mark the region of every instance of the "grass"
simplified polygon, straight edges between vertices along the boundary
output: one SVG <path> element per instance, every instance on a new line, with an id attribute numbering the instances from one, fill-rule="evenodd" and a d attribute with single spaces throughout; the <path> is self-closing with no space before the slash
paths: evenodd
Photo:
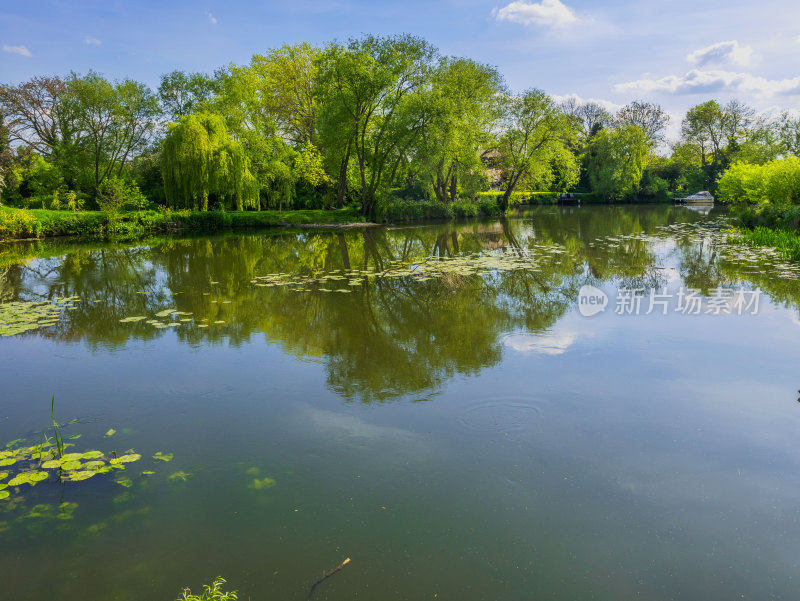
<path id="1" fill-rule="evenodd" d="M 800 234 L 795 232 L 778 229 L 772 229 L 762 226 L 758 226 L 751 230 L 747 229 L 741 229 L 733 230 L 729 233 L 727 238 L 728 242 L 736 244 L 742 244 L 753 247 L 760 246 L 766 246 L 775 248 L 782 257 L 794 261 L 800 261 Z"/>
<path id="2" fill-rule="evenodd" d="M 40 209 L 31 210 L 0 207 L 0 239 L 20 239 L 65 236 L 76 236 L 88 239 L 107 239 L 132 240 L 159 233 L 197 230 L 207 231 L 315 224 L 333 224 L 357 222 L 363 220 L 357 211 L 351 208 L 331 210 L 250 211 L 210 212 L 180 211 L 139 211 L 110 215 L 101 211 L 63 211 Z"/>

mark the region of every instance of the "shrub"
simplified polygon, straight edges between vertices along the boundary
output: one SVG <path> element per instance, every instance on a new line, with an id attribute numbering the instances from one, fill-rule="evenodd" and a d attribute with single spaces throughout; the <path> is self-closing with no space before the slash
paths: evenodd
<path id="1" fill-rule="evenodd" d="M 55 210 L 60 210 L 61 204 L 59 197 L 59 191 L 55 190 L 52 195 L 50 205 L 50 209 Z"/>
<path id="2" fill-rule="evenodd" d="M 429 219 L 448 219 L 454 217 L 454 211 L 452 206 L 437 201 L 425 200 L 386 199 L 377 204 L 376 211 L 376 219 L 386 222 L 415 221 Z"/>
<path id="3" fill-rule="evenodd" d="M 99 188 L 98 201 L 98 205 L 104 210 L 108 212 L 113 212 L 119 210 L 130 211 L 141 210 L 147 208 L 149 203 L 136 184 L 117 177 L 105 179 Z"/>
<path id="4" fill-rule="evenodd" d="M 78 211 L 83 209 L 84 205 L 84 199 L 78 196 L 76 192 L 72 191 L 68 191 L 66 195 L 66 203 L 65 203 L 67 210 L 73 211 Z"/>
<path id="5" fill-rule="evenodd" d="M 38 237 L 41 232 L 41 224 L 29 210 L 4 210 L 0 209 L 0 238 L 5 238 Z"/>
<path id="6" fill-rule="evenodd" d="M 759 165 L 738 162 L 729 167 L 721 176 L 718 183 L 718 195 L 722 201 L 730 204 L 736 209 L 740 210 L 750 206 L 756 206 L 757 211 L 771 204 L 783 207 L 800 204 L 800 157 L 788 157 L 783 159 L 778 159 Z"/>
<path id="7" fill-rule="evenodd" d="M 480 196 L 479 197 L 476 202 L 477 209 L 482 214 L 488 216 L 493 216 L 501 214 L 501 209 L 494 197 Z"/>
<path id="8" fill-rule="evenodd" d="M 476 204 L 466 201 L 459 201 L 452 204 L 453 212 L 455 217 L 474 217 L 478 215 L 478 207 Z"/>

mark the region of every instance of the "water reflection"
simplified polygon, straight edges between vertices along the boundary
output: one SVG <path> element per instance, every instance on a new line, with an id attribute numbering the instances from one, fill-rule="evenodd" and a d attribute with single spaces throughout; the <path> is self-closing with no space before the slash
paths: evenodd
<path id="1" fill-rule="evenodd" d="M 662 285 L 670 265 L 686 285 L 706 291 L 731 282 L 753 282 L 783 304 L 796 306 L 800 300 L 797 278 L 776 278 L 774 271 L 754 263 L 732 261 L 719 251 L 722 238 L 711 229 L 690 229 L 709 218 L 681 207 L 633 207 L 537 208 L 500 221 L 457 223 L 339 232 L 273 232 L 156 240 L 140 245 L 62 245 L 44 242 L 8 247 L 0 261 L 0 300 L 44 300 L 76 296 L 82 301 L 56 325 L 26 334 L 64 341 L 82 341 L 92 346 L 117 347 L 129 341 L 171 336 L 191 345 L 223 343 L 237 345 L 261 335 L 297 356 L 317 358 L 325 363 L 329 387 L 344 397 L 373 401 L 437 387 L 455 374 L 471 374 L 499 362 L 505 348 L 548 354 L 564 353 L 572 343 L 572 334 L 553 331 L 556 323 L 573 308 L 578 289 L 585 283 L 603 283 L 648 288 Z M 353 270 L 381 271 L 392 265 L 407 265 L 430 258 L 473 256 L 477 254 L 534 257 L 537 269 L 445 274 L 435 278 L 368 278 L 348 294 L 326 293 L 317 289 L 298 292 L 289 287 L 256 287 L 252 278 L 278 273 L 302 276 Z M 128 316 L 151 316 L 167 307 L 192 315 L 194 321 L 165 331 L 143 322 L 119 323 Z"/>

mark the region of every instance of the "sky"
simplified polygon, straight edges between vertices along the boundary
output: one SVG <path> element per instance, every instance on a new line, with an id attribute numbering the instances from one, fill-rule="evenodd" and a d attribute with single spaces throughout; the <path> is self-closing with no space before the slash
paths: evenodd
<path id="1" fill-rule="evenodd" d="M 761 111 L 800 110 L 800 0 L 747 1 L 733 0 L 610 0 L 601 2 L 582 0 L 445 0 L 363 1 L 333 0 L 250 1 L 238 0 L 82 1 L 0 0 L 0 82 L 17 83 L 35 75 L 96 71 L 113 78 L 135 78 L 156 87 L 161 74 L 176 69 L 210 72 L 229 63 L 247 63 L 251 55 L 285 43 L 307 42 L 318 45 L 366 33 L 384 34 L 410 33 L 424 37 L 446 55 L 465 56 L 497 67 L 513 91 L 537 87 L 561 99 L 572 95 L 580 99 L 600 101 L 612 109 L 637 99 L 660 103 L 673 117 L 669 130 L 675 136 L 685 109 L 713 97 L 723 102 L 736 97 Z"/>

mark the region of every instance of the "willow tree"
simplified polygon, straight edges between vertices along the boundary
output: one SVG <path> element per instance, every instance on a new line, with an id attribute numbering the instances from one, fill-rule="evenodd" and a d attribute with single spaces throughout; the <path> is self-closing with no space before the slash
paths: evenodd
<path id="1" fill-rule="evenodd" d="M 573 172 L 567 178 L 573 182 L 578 169 L 571 148 L 576 134 L 574 121 L 558 108 L 548 95 L 540 90 L 532 89 L 519 96 L 506 96 L 502 98 L 501 131 L 497 145 L 498 165 L 501 169 L 505 189 L 498 202 L 503 210 L 508 208 L 513 192 L 518 186 L 552 179 L 554 165 L 558 165 L 560 171 Z"/>
<path id="2" fill-rule="evenodd" d="M 174 207 L 208 210 L 209 197 L 216 198 L 222 207 L 240 210 L 257 206 L 258 200 L 258 185 L 250 170 L 250 166 L 242 144 L 230 136 L 223 116 L 209 113 L 198 113 L 183 117 L 178 124 L 171 124 L 163 142 L 162 159 L 162 172 L 166 197 L 169 204 Z"/>

